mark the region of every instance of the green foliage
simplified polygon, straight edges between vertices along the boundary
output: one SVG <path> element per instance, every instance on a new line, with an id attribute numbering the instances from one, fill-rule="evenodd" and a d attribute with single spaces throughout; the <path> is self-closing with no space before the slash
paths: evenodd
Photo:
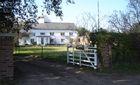
<path id="1" fill-rule="evenodd" d="M 6 78 L 0 80 L 0 85 L 15 85 L 15 81 L 14 80 L 10 80 Z"/>
<path id="2" fill-rule="evenodd" d="M 17 26 L 18 26 L 19 19 L 20 21 L 23 20 L 31 24 L 31 23 L 35 23 L 36 22 L 35 18 L 37 15 L 36 16 L 37 11 L 37 7 L 34 1 L 35 0 L 27 0 L 29 1 L 25 0 L 23 1 L 21 0 L 1 0 L 0 3 L 0 18 L 1 16 L 0 21 L 0 32 L 7 32 L 5 33 L 13 32 L 17 30 L 16 27 Z"/>
<path id="3" fill-rule="evenodd" d="M 78 35 L 81 36 L 86 36 L 87 32 L 88 34 L 89 32 L 86 28 L 82 27 L 79 28 L 75 30 L 79 31 L 78 32 Z"/>
<path id="4" fill-rule="evenodd" d="M 124 65 L 125 67 L 125 64 L 133 66 L 131 65 L 136 64 L 138 63 L 139 65 L 139 61 L 140 57 L 139 59 L 140 55 L 139 57 L 140 44 L 139 46 L 140 41 L 139 38 L 140 40 L 140 35 L 139 33 L 135 34 L 137 33 L 124 34 L 126 33 L 115 33 L 103 31 L 102 31 L 95 33 L 91 33 L 90 36 L 92 37 L 90 37 L 92 41 L 96 43 L 98 48 L 98 55 L 101 62 L 102 62 L 102 57 L 104 56 L 101 56 L 101 52 L 103 51 L 102 48 L 105 44 L 106 46 L 106 43 L 112 46 L 112 60 L 111 58 L 113 66 L 115 66 Z"/>
<path id="5" fill-rule="evenodd" d="M 0 0 L 0 31 L 1 33 L 5 33 L 14 32 L 18 30 L 19 29 L 15 29 L 19 26 L 19 21 L 21 21 L 25 22 L 25 28 L 23 29 L 27 30 L 30 29 L 33 23 L 37 23 L 37 17 L 38 7 L 36 2 L 35 4 L 35 0 Z M 55 13 L 57 17 L 58 16 L 62 17 L 63 16 L 61 4 L 62 4 L 62 0 L 45 0 L 41 2 L 44 4 L 42 12 L 44 12 L 44 8 L 47 14 L 50 14 L 51 11 Z M 65 0 L 69 3 L 75 3 L 71 0 Z"/>
<path id="6" fill-rule="evenodd" d="M 133 25 L 130 30 L 131 33 L 140 33 L 140 23 L 137 23 L 133 24 Z"/>
<path id="7" fill-rule="evenodd" d="M 115 33 L 115 35 L 113 32 L 112 37 L 114 38 L 114 42 L 111 43 L 113 43 L 112 52 L 112 61 L 114 64 L 123 63 L 128 63 L 128 64 L 132 63 L 133 57 L 134 55 L 133 50 L 134 52 L 132 45 L 133 44 L 131 38 L 132 37 L 128 34 Z"/>
<path id="8" fill-rule="evenodd" d="M 27 47 L 28 46 L 24 47 L 19 47 L 15 48 L 15 55 L 26 56 L 30 55 L 37 56 L 38 56 L 38 58 L 51 60 L 60 62 L 63 61 L 63 62 L 66 61 L 67 56 L 66 58 L 67 54 L 66 56 L 67 53 L 66 52 L 67 50 L 65 46 L 57 46 L 59 47 L 55 46 L 57 47 L 53 46 L 49 46 L 45 47 L 44 45 L 43 50 L 43 57 L 41 53 L 42 53 L 42 49 L 41 46 L 33 46 Z"/>

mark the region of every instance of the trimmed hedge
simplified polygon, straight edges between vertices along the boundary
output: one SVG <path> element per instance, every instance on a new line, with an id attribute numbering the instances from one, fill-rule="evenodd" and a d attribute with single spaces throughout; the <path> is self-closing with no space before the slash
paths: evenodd
<path id="1" fill-rule="evenodd" d="M 105 55 L 102 55 L 103 51 L 104 51 L 103 48 L 105 45 L 110 45 L 112 46 L 111 51 L 111 56 L 109 57 L 111 57 L 110 61 L 107 62 L 112 62 L 110 63 L 114 65 L 123 64 L 140 64 L 139 59 L 140 61 L 140 54 L 139 56 L 140 50 L 140 33 L 131 33 L 127 34 L 123 33 L 115 33 L 103 31 L 100 32 L 95 33 L 91 33 L 90 35 L 90 39 L 93 43 L 94 44 L 96 43 L 98 47 L 98 52 L 99 60 L 101 63 L 103 67 L 103 59 Z"/>

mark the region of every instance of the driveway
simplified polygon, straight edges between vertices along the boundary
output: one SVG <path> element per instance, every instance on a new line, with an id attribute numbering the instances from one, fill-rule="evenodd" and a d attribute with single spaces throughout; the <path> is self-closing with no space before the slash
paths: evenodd
<path id="1" fill-rule="evenodd" d="M 40 60 L 37 60 L 33 61 L 17 61 L 15 64 L 17 68 L 19 71 L 20 75 L 18 74 L 15 75 L 19 76 L 15 79 L 17 80 L 16 85 L 140 85 L 140 75 L 132 75 L 108 74 L 99 73 L 90 71 L 86 71 L 82 70 L 83 69 L 79 67 L 75 67 L 71 65 L 68 65 L 60 63 L 48 61 Z"/>

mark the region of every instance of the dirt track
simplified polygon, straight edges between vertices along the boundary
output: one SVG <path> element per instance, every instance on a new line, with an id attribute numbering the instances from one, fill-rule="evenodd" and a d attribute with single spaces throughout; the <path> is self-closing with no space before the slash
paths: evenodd
<path id="1" fill-rule="evenodd" d="M 104 74 L 92 72 L 82 71 L 81 72 L 80 68 L 76 68 L 72 66 L 67 65 L 54 62 L 38 61 L 27 62 L 19 61 L 20 62 L 16 62 L 16 65 L 19 70 L 21 75 L 15 80 L 19 81 L 15 84 L 18 85 L 140 85 L 140 75 L 128 75 L 110 74 Z"/>

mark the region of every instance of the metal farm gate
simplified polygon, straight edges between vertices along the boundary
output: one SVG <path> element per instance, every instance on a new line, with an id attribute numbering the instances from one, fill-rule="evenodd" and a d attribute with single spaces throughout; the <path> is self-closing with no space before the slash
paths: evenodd
<path id="1" fill-rule="evenodd" d="M 85 50 L 81 50 L 77 49 L 73 46 L 67 46 L 67 63 L 70 63 L 74 65 L 77 64 L 75 65 L 84 66 L 91 67 L 95 69 L 97 69 L 97 46 L 96 45 L 93 47 L 88 47 L 83 49 Z"/>

